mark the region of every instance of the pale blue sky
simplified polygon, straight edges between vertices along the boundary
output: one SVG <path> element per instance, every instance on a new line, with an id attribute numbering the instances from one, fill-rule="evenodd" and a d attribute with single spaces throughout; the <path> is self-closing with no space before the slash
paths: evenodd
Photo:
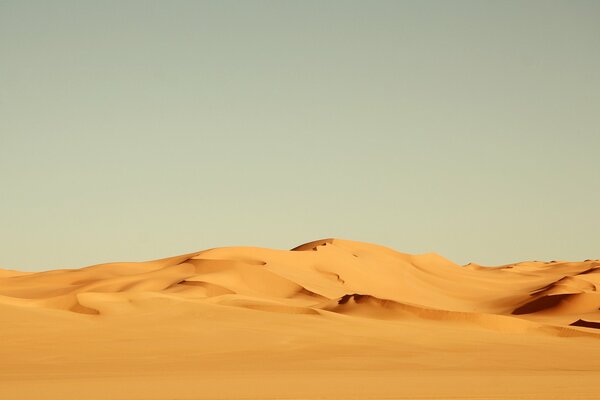
<path id="1" fill-rule="evenodd" d="M 217 246 L 240 245 L 287 248 L 326 236 L 380 243 L 410 254 L 435 251 L 459 263 L 501 264 L 523 259 L 600 259 L 600 1 L 448 1 L 209 1 L 0 1 L 0 268 L 31 270 L 83 266 L 101 262 L 150 260 Z"/>

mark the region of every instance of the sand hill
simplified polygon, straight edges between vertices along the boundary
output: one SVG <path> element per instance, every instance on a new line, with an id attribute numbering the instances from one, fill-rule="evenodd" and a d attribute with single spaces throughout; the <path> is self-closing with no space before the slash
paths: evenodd
<path id="1" fill-rule="evenodd" d="M 384 399 L 600 399 L 600 262 L 526 262 L 490 268 L 472 264 L 462 267 L 436 254 L 410 255 L 372 244 L 326 238 L 286 251 L 247 247 L 218 248 L 150 262 L 102 264 L 79 269 L 29 273 L 0 270 L 0 399 Z"/>

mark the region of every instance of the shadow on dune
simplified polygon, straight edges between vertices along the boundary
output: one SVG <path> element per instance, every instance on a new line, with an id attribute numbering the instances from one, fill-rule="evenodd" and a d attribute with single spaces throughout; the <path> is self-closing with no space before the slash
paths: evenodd
<path id="1" fill-rule="evenodd" d="M 538 312 L 557 306 L 565 299 L 572 295 L 570 294 L 558 294 L 556 295 L 550 295 L 541 297 L 530 302 L 522 306 L 515 309 L 512 313 L 514 315 L 518 315 L 529 314 Z"/>
<path id="2" fill-rule="evenodd" d="M 578 320 L 568 325 L 573 326 L 585 327 L 589 328 L 600 329 L 600 322 L 596 322 L 581 320 L 583 319 L 578 319 Z"/>

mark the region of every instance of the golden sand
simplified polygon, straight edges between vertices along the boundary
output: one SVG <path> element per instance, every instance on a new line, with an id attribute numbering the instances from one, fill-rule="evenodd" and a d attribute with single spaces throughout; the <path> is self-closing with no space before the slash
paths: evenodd
<path id="1" fill-rule="evenodd" d="M 570 262 L 526 262 L 491 268 L 475 265 L 459 266 L 436 254 L 410 255 L 372 244 L 329 239 L 309 243 L 288 251 L 248 247 L 219 248 L 150 262 L 102 264 L 81 269 L 28 273 L 0 269 L 0 400 L 216 399 L 600 399 L 600 261 Z"/>

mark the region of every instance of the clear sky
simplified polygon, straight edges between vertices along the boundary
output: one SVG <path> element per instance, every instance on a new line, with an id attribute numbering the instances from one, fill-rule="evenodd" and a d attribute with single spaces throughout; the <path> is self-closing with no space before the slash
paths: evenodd
<path id="1" fill-rule="evenodd" d="M 527 259 L 600 259 L 600 1 L 295 1 L 2 1 L 0 10 L 0 268 L 39 270 L 62 267 L 73 268 L 103 262 L 148 260 L 219 246 L 246 245 L 286 249 L 318 238 L 335 237 L 379 243 L 409 253 L 437 252 L 461 264 L 471 261 L 491 265 Z"/>

